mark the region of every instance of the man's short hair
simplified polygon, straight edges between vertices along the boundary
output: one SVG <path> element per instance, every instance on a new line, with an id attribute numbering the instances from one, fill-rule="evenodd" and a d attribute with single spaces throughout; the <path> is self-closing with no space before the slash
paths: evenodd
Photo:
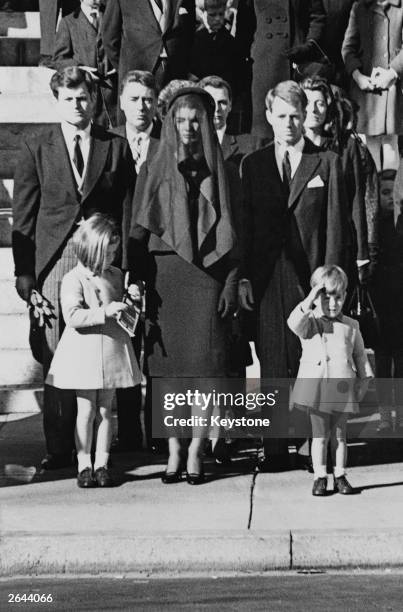
<path id="1" fill-rule="evenodd" d="M 148 71 L 138 70 L 132 70 L 127 72 L 121 83 L 120 88 L 120 94 L 122 94 L 127 84 L 132 83 L 138 83 L 152 90 L 157 99 L 159 92 L 156 82 L 155 77 L 152 73 Z"/>
<path id="2" fill-rule="evenodd" d="M 53 74 L 50 83 L 51 90 L 55 98 L 58 99 L 58 91 L 60 87 L 75 88 L 85 84 L 91 96 L 95 93 L 97 86 L 91 75 L 86 71 L 76 66 L 68 66 Z"/>
<path id="3" fill-rule="evenodd" d="M 229 97 L 230 101 L 232 101 L 232 90 L 230 85 L 227 81 L 220 77 L 215 75 L 205 77 L 199 81 L 198 86 L 204 89 L 206 87 L 210 87 L 218 89 L 226 89 Z"/>
<path id="4" fill-rule="evenodd" d="M 276 97 L 280 98 L 289 104 L 296 107 L 300 106 L 304 112 L 308 103 L 306 94 L 299 84 L 291 80 L 281 82 L 267 92 L 265 101 L 266 107 L 271 113 L 273 104 Z"/>

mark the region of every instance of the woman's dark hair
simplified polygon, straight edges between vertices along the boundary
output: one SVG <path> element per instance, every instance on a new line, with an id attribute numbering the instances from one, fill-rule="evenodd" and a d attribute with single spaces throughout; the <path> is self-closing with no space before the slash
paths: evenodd
<path id="1" fill-rule="evenodd" d="M 338 151 L 340 146 L 340 130 L 339 113 L 336 99 L 332 89 L 328 81 L 321 77 L 308 77 L 301 83 L 301 87 L 305 90 L 321 92 L 325 100 L 327 107 L 326 119 L 323 128 L 323 135 L 329 139 L 330 143 L 330 148 Z"/>

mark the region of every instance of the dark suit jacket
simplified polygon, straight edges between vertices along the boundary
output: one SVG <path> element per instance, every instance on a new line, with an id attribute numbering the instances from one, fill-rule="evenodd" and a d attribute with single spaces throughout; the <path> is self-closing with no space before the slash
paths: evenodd
<path id="1" fill-rule="evenodd" d="M 127 249 L 133 213 L 133 204 L 132 200 L 126 199 L 123 209 L 122 224 L 122 269 L 128 269 L 128 258 Z M 150 162 L 154 155 L 158 147 L 159 141 L 160 125 L 155 123 L 150 136 L 150 141 L 147 155 L 146 164 Z M 123 139 L 127 140 L 126 128 L 125 124 L 111 130 L 111 133 L 119 136 Z M 134 164 L 131 177 L 131 184 L 134 193 L 138 176 Z"/>
<path id="2" fill-rule="evenodd" d="M 126 197 L 131 201 L 132 193 L 130 178 L 133 173 L 133 162 L 129 146 L 123 139 L 108 133 L 98 126 L 93 125 L 91 131 L 91 143 L 87 169 L 81 197 L 78 192 L 66 146 L 60 125 L 53 127 L 42 135 L 23 142 L 15 176 L 13 211 L 13 233 L 12 237 L 16 276 L 28 274 L 36 277 L 40 283 L 45 278 L 55 259 L 71 233 L 77 220 L 88 217 L 96 212 L 111 214 L 120 223 Z"/>
<path id="3" fill-rule="evenodd" d="M 275 160 L 274 144 L 269 145 L 245 157 L 240 165 L 244 194 L 244 211 L 242 227 L 243 276 L 252 282 L 255 297 L 259 302 L 268 285 L 280 253 L 284 249 L 293 262 L 303 287 L 308 288 L 310 275 L 317 267 L 326 263 L 338 264 L 345 269 L 350 245 L 350 228 L 340 159 L 335 153 L 323 151 L 306 140 L 301 162 L 293 179 L 289 196 L 285 192 Z M 307 186 L 314 177 L 319 177 L 324 186 Z"/>
<path id="4" fill-rule="evenodd" d="M 230 161 L 234 163 L 239 167 L 242 159 L 245 153 L 241 151 L 239 143 L 236 136 L 225 133 L 221 145 L 223 156 L 225 161 Z"/>
<path id="5" fill-rule="evenodd" d="M 195 29 L 195 0 L 170 0 L 172 7 L 171 15 L 166 30 L 162 33 L 154 14 L 149 0 L 113 0 L 107 2 L 103 22 L 103 39 L 106 52 L 113 65 L 119 72 L 120 79 L 130 70 L 136 69 L 154 71 L 164 43 L 167 52 L 171 78 L 186 78 L 189 70 L 190 53 Z"/>

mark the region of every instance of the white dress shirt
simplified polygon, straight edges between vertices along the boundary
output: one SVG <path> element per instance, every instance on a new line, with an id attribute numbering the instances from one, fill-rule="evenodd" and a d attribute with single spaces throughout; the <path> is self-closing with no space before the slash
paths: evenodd
<path id="1" fill-rule="evenodd" d="M 223 139 L 226 132 L 226 130 L 227 126 L 225 125 L 224 127 L 216 130 L 217 135 L 220 145 L 222 145 Z"/>
<path id="2" fill-rule="evenodd" d="M 289 154 L 290 163 L 291 167 L 291 177 L 293 178 L 298 168 L 301 161 L 305 142 L 302 136 L 301 139 L 294 145 L 290 146 L 286 146 L 275 141 L 275 157 L 280 176 L 283 181 L 283 161 L 286 150 Z"/>
<path id="3" fill-rule="evenodd" d="M 73 173 L 77 184 L 78 190 L 81 194 L 87 168 L 90 149 L 91 135 L 90 137 L 91 123 L 83 130 L 79 130 L 74 126 L 66 122 L 61 122 L 61 128 L 68 152 Z M 75 136 L 80 135 L 80 146 L 84 164 L 82 177 L 81 178 L 73 161 L 75 145 Z"/>
<path id="4" fill-rule="evenodd" d="M 138 174 L 142 165 L 145 161 L 147 157 L 148 150 L 150 142 L 150 137 L 153 126 L 153 123 L 150 124 L 146 131 L 142 132 L 135 131 L 126 121 L 126 137 L 132 152 L 132 155 L 135 162 L 137 175 Z M 138 150 L 136 144 L 136 140 L 140 138 L 140 154 L 138 157 Z"/>
<path id="5" fill-rule="evenodd" d="M 93 24 L 93 20 L 92 15 L 96 15 L 99 20 L 99 11 L 96 9 L 91 8 L 87 5 L 84 5 L 82 2 L 80 6 L 81 10 L 84 14 L 90 23 Z"/>

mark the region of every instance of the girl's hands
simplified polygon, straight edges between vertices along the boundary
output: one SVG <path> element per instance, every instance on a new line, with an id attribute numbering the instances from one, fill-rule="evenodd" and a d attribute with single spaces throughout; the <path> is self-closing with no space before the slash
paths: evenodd
<path id="1" fill-rule="evenodd" d="M 114 301 L 107 305 L 105 309 L 105 316 L 108 318 L 116 318 L 120 312 L 126 311 L 128 309 L 128 305 L 122 302 L 118 302 Z"/>
<path id="2" fill-rule="evenodd" d="M 325 288 L 324 284 L 323 283 L 316 285 L 313 287 L 308 295 L 302 303 L 302 310 L 305 312 L 311 310 L 314 303 L 318 298 L 320 294 Z"/>

